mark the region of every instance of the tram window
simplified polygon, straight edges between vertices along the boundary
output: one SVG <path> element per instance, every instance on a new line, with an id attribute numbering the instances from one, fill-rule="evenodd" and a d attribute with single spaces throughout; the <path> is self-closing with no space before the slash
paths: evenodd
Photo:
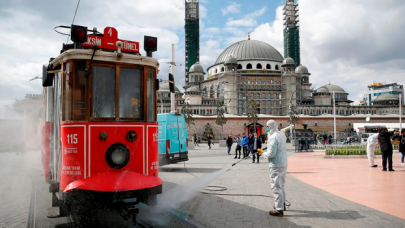
<path id="1" fill-rule="evenodd" d="M 115 72 L 115 67 L 94 66 L 93 71 L 93 81 L 92 79 L 93 89 L 92 93 L 93 101 L 93 118 L 115 118 L 115 84 L 116 79 Z"/>
<path id="2" fill-rule="evenodd" d="M 86 106 L 86 90 L 85 88 L 86 78 L 84 77 L 85 73 L 85 61 L 75 62 L 75 68 L 73 90 L 73 111 L 72 116 L 73 120 L 85 120 L 86 118 L 85 114 Z"/>
<path id="3" fill-rule="evenodd" d="M 155 86 L 155 82 L 154 78 L 155 70 L 153 69 L 147 69 L 147 121 L 156 121 L 155 109 L 156 101 L 155 95 L 156 93 Z"/>
<path id="4" fill-rule="evenodd" d="M 140 118 L 142 114 L 142 106 L 143 104 L 141 96 L 141 83 L 140 70 L 138 69 L 124 68 L 120 68 L 119 83 L 119 118 Z"/>

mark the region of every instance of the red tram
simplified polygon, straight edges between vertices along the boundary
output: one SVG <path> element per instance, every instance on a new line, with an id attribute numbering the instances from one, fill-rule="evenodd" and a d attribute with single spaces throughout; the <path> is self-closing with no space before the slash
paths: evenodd
<path id="1" fill-rule="evenodd" d="M 95 30 L 90 31 L 84 26 L 71 25 L 71 39 L 75 44 L 64 45 L 59 56 L 51 60 L 43 69 L 44 103 L 44 118 L 45 122 L 42 133 L 42 160 L 45 178 L 50 184 L 50 191 L 52 195 L 52 204 L 59 207 L 59 216 L 86 213 L 87 208 L 105 207 L 107 205 L 119 208 L 121 214 L 126 220 L 132 216 L 134 220 L 137 213 L 136 204 L 140 202 L 151 204 L 156 200 L 156 195 L 162 193 L 162 182 L 158 174 L 158 128 L 156 110 L 156 93 L 159 85 L 156 77 L 159 65 L 158 61 L 152 57 L 152 52 L 157 51 L 157 38 L 145 36 L 144 45 L 147 56 L 139 55 L 139 42 L 119 40 L 117 30 L 111 27 L 106 27 L 103 35 Z"/>

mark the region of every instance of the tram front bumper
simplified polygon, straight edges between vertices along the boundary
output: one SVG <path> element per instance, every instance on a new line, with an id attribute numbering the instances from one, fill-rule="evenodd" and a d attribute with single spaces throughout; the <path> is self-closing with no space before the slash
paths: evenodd
<path id="1" fill-rule="evenodd" d="M 162 181 L 159 177 L 153 176 L 148 176 L 138 173 L 126 170 L 119 170 L 121 171 L 108 172 L 100 173 L 85 179 L 78 180 L 70 183 L 63 191 L 66 192 L 70 192 L 74 190 L 83 190 L 105 192 L 112 192 L 129 191 L 133 190 L 150 188 L 162 185 Z"/>

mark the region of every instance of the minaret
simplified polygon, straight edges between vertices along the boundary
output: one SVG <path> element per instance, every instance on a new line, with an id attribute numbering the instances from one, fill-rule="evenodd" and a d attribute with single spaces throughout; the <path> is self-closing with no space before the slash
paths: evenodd
<path id="1" fill-rule="evenodd" d="M 189 82 L 189 77 L 188 73 L 191 66 L 199 61 L 199 0 L 185 0 L 185 76 L 186 88 Z"/>
<path id="2" fill-rule="evenodd" d="M 297 68 L 300 64 L 300 51 L 299 22 L 298 18 L 299 14 L 298 4 L 295 4 L 294 0 L 286 0 L 286 4 L 283 9 L 284 13 L 283 12 L 284 18 L 284 58 L 290 57 L 294 59 Z"/>

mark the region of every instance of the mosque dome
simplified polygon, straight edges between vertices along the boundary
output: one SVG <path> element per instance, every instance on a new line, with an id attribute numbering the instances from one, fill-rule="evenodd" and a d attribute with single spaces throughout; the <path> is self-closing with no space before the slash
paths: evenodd
<path id="1" fill-rule="evenodd" d="M 380 101 L 389 101 L 398 100 L 400 99 L 396 96 L 392 94 L 382 94 L 378 96 L 371 102 Z"/>
<path id="2" fill-rule="evenodd" d="M 168 83 L 163 83 L 159 84 L 159 91 L 163 92 L 164 91 L 170 91 L 169 87 L 169 83 L 167 82 Z M 180 91 L 175 85 L 175 92 L 180 92 Z"/>
<path id="3" fill-rule="evenodd" d="M 295 61 L 290 57 L 288 57 L 284 59 L 283 62 L 283 66 L 286 65 L 295 65 Z"/>
<path id="4" fill-rule="evenodd" d="M 327 92 L 331 93 L 333 92 L 338 93 L 342 93 L 347 94 L 340 86 L 332 84 L 329 84 L 325 85 L 321 87 L 316 90 L 317 93 L 323 93 Z"/>
<path id="5" fill-rule="evenodd" d="M 256 40 L 245 40 L 237 42 L 231 45 L 222 52 L 217 59 L 214 65 L 223 63 L 227 60 L 229 56 L 234 56 L 238 61 L 243 60 L 265 60 L 282 62 L 283 58 L 281 54 L 272 46 L 264 42 Z"/>
<path id="6" fill-rule="evenodd" d="M 306 66 L 305 66 L 301 64 L 302 65 L 300 65 L 295 69 L 295 73 L 300 74 L 309 74 L 309 72 Z"/>
<path id="7" fill-rule="evenodd" d="M 189 70 L 189 73 L 205 73 L 202 66 L 198 63 L 200 62 L 197 62 L 191 66 Z"/>
<path id="8" fill-rule="evenodd" d="M 228 65 L 228 64 L 231 65 L 236 65 L 237 63 L 237 59 L 231 55 L 226 59 L 225 64 Z"/>
<path id="9" fill-rule="evenodd" d="M 200 91 L 197 87 L 193 86 L 191 87 L 188 88 L 188 90 L 187 88 L 185 92 L 196 92 L 200 93 Z"/>

